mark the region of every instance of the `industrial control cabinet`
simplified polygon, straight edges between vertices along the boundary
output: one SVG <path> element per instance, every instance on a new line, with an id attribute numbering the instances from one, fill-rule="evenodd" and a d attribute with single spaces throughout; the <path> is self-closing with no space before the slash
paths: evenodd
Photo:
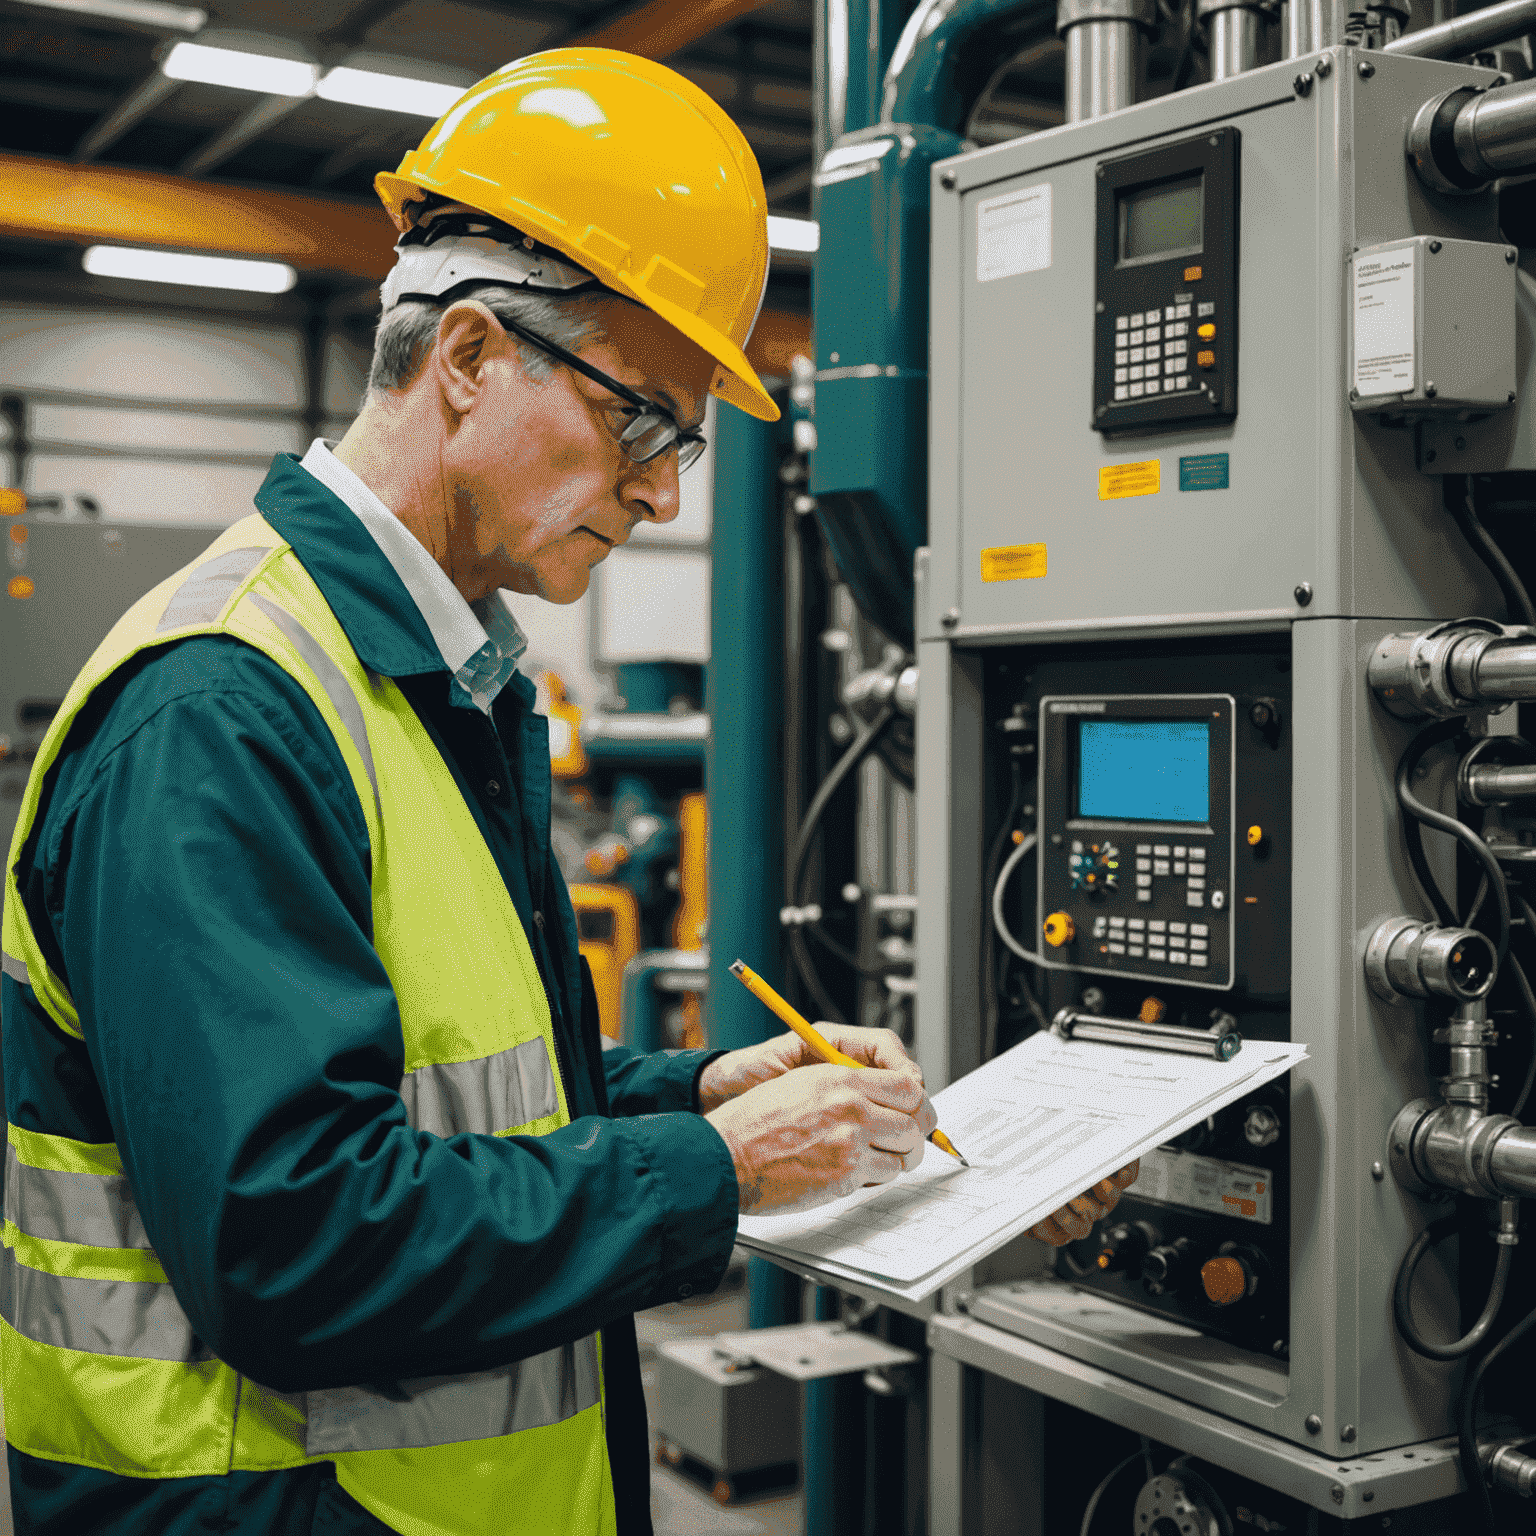
<path id="1" fill-rule="evenodd" d="M 1404 151 L 1405 128 L 1426 100 L 1458 84 L 1487 85 L 1486 70 L 1340 47 L 1290 61 L 940 163 L 933 184 L 930 530 L 918 563 L 920 1056 L 930 1086 L 959 1078 L 994 1048 L 993 905 L 1029 960 L 1043 1020 L 1062 1007 L 1197 1026 L 1226 1013 L 1246 1036 L 1304 1042 L 1309 1058 L 1287 1079 L 1154 1154 L 1106 1227 L 1057 1255 L 1037 1245 L 950 1294 L 933 1324 L 935 1486 L 960 1487 L 976 1461 L 977 1372 L 1197 1453 L 1336 1519 L 1426 1508 L 1457 1491 L 1453 1411 L 1460 1372 L 1412 1354 L 1394 1331 L 1391 1290 L 1397 1261 L 1425 1221 L 1424 1206 L 1383 1170 L 1389 1129 L 1405 1102 L 1436 1090 L 1421 1012 L 1385 1002 L 1368 988 L 1361 957 L 1381 920 L 1424 908 L 1401 842 L 1393 774 L 1418 725 L 1389 716 L 1366 687 L 1366 666 L 1383 636 L 1460 615 L 1505 613 L 1499 590 L 1446 513 L 1429 446 L 1514 403 L 1531 360 L 1531 281 L 1500 234 L 1494 196 L 1440 196 L 1420 184 Z M 1455 1246 L 1421 1265 L 1415 1306 L 1447 1338 L 1459 1329 Z M 1035 839 L 1017 877 L 999 890 L 990 851 L 1010 811 Z M 1424 371 L 1477 330 L 1479 358 L 1442 391 Z M 935 1506 L 935 1534 L 984 1529 L 959 1497 Z M 1198 1279 L 1213 1256 L 1247 1281 L 1224 1291 Z M 1426 301 L 1442 259 L 1459 276 Z"/>

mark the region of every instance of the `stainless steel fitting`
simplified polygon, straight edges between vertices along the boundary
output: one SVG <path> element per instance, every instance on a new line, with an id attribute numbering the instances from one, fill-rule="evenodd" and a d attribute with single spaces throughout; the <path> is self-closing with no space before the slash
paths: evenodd
<path id="1" fill-rule="evenodd" d="M 1449 622 L 1426 631 L 1386 636 L 1377 644 L 1367 668 L 1367 681 L 1386 710 L 1402 718 L 1447 718 L 1472 712 L 1496 711 L 1517 700 L 1536 699 L 1536 634 L 1526 628 L 1501 626 L 1487 620 L 1474 618 Z"/>
<path id="2" fill-rule="evenodd" d="M 1463 85 L 1433 96 L 1422 105 L 1409 128 L 1407 152 L 1421 181 L 1433 190 L 1448 195 L 1468 195 L 1483 192 L 1494 179 L 1536 168 L 1536 79 L 1486 90 Z"/>
<path id="3" fill-rule="evenodd" d="M 1465 762 L 1458 771 L 1457 784 L 1458 796 L 1466 804 L 1484 807 L 1507 804 L 1520 799 L 1536 796 L 1536 764 L 1499 764 L 1474 762 Z"/>
<path id="4" fill-rule="evenodd" d="M 1394 917 L 1380 924 L 1368 942 L 1365 957 L 1365 972 L 1371 989 L 1386 1001 L 1399 1005 L 1415 998 L 1441 997 L 1465 1004 L 1485 997 L 1492 986 L 1497 972 L 1497 955 L 1492 942 L 1473 929 L 1444 927 L 1408 917 Z"/>
<path id="5" fill-rule="evenodd" d="M 1512 1443 L 1493 1442 L 1480 1448 L 1484 1472 L 1490 1484 L 1529 1499 L 1536 1491 L 1536 1458 L 1520 1448 L 1529 1441 Z"/>

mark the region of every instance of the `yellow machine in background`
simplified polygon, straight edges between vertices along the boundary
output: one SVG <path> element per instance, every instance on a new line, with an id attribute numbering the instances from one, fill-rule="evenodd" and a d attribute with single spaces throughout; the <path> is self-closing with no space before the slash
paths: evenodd
<path id="1" fill-rule="evenodd" d="M 580 952 L 591 968 L 603 1034 L 616 1040 L 622 1038 L 621 1016 L 624 968 L 640 950 L 640 909 L 634 894 L 623 886 L 606 884 L 573 884 L 569 890 L 577 918 Z"/>

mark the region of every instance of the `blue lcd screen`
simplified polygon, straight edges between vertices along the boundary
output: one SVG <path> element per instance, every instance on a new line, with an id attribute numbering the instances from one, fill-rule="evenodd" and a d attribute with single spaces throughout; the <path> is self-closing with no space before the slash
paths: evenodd
<path id="1" fill-rule="evenodd" d="M 1078 816 L 1085 818 L 1204 824 L 1210 811 L 1209 723 L 1200 722 L 1081 720 L 1079 740 Z"/>

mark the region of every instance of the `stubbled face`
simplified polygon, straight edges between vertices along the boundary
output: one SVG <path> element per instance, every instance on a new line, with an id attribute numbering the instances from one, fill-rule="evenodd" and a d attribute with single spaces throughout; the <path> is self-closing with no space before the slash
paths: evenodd
<path id="1" fill-rule="evenodd" d="M 429 366 L 443 399 L 442 487 L 451 499 L 448 560 L 460 589 L 504 587 L 566 605 L 585 593 L 592 569 L 641 522 L 670 522 L 680 511 L 677 454 L 671 450 L 643 465 L 629 460 L 617 439 L 635 410 L 598 383 L 551 359 L 547 378 L 532 378 L 525 372 L 515 345 L 483 306 L 466 303 L 447 314 Z M 701 421 L 714 361 L 648 310 L 616 301 L 604 307 L 605 339 L 584 345 L 577 355 L 648 399 L 667 405 L 686 429 Z"/>

